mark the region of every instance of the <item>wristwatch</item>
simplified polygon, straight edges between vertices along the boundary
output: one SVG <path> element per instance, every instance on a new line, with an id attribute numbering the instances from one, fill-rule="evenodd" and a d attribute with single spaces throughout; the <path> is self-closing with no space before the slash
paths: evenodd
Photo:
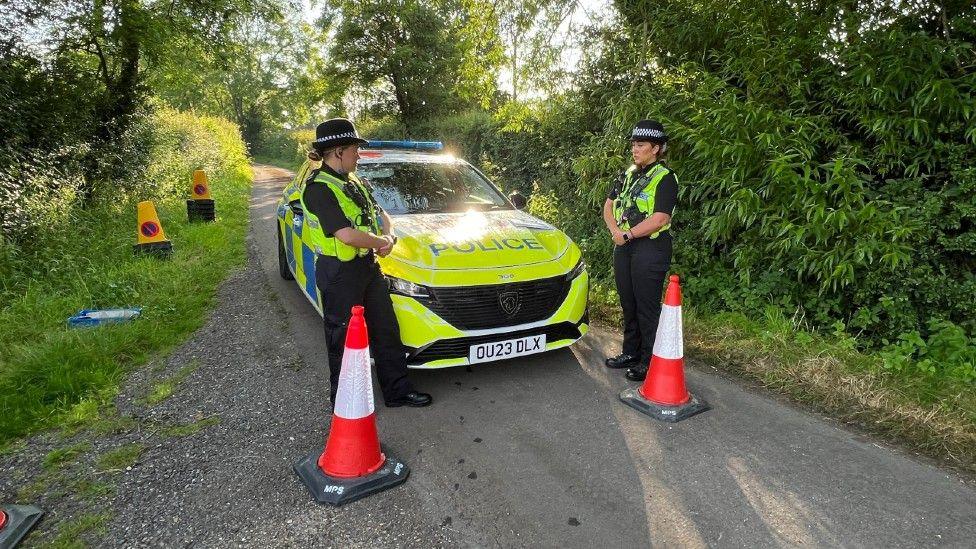
<path id="1" fill-rule="evenodd" d="M 624 232 L 622 235 L 624 242 L 626 242 L 630 240 L 631 238 L 629 231 L 628 232 Z"/>

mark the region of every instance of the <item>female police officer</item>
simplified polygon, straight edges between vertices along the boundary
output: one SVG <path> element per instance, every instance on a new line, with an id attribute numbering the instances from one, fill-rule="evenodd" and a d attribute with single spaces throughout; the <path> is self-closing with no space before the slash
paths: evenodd
<path id="1" fill-rule="evenodd" d="M 322 162 L 321 167 L 310 174 L 301 198 L 305 219 L 305 228 L 317 255 L 315 266 L 316 283 L 322 301 L 325 332 L 329 357 L 332 403 L 335 400 L 347 327 L 353 305 L 363 305 L 379 382 L 387 406 L 426 406 L 432 402 L 430 395 L 416 391 L 408 380 L 405 355 L 387 283 L 376 261 L 376 256 L 384 257 L 391 252 L 396 242 L 390 217 L 379 207 L 367 186 L 354 174 L 359 158 L 358 146 L 365 144 L 349 120 L 336 117 L 318 125 L 309 160 Z"/>
<path id="2" fill-rule="evenodd" d="M 661 163 L 661 158 L 667 148 L 668 138 L 661 123 L 653 120 L 641 120 L 633 130 L 630 139 L 634 164 L 623 173 L 612 188 L 604 205 L 603 216 L 614 243 L 614 276 L 623 314 L 624 328 L 623 352 L 617 356 L 606 359 L 606 366 L 612 368 L 629 368 L 626 377 L 637 382 L 645 378 L 653 349 L 661 307 L 661 297 L 665 276 L 670 267 L 672 252 L 672 240 L 669 228 L 678 193 L 677 180 L 672 171 Z"/>

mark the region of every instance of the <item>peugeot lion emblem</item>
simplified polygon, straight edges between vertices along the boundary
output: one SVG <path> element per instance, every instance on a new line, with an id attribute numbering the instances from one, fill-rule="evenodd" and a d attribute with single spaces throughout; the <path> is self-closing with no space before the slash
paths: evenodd
<path id="1" fill-rule="evenodd" d="M 508 291 L 504 291 L 498 294 L 499 303 L 503 312 L 510 317 L 516 314 L 520 310 L 521 306 L 520 296 L 518 292 L 510 290 Z"/>

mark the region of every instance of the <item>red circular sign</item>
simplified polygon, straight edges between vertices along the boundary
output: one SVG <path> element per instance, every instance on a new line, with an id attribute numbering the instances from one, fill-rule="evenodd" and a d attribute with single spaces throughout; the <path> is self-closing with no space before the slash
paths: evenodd
<path id="1" fill-rule="evenodd" d="M 7 515 L 5 511 L 1 510 L 0 511 L 0 530 L 1 530 L 5 527 L 7 520 Z"/>
<path id="2" fill-rule="evenodd" d="M 143 236 L 148 237 L 154 237 L 159 233 L 160 229 L 158 224 L 152 221 L 146 221 L 141 225 L 140 230 Z"/>
<path id="3" fill-rule="evenodd" d="M 207 191 L 207 189 L 205 185 L 201 184 L 196 184 L 194 187 L 194 193 L 198 195 L 204 195 Z"/>

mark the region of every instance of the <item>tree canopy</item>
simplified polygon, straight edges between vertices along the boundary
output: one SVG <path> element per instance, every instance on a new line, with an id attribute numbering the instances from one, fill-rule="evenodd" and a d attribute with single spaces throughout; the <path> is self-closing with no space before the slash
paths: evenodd
<path id="1" fill-rule="evenodd" d="M 96 197 L 98 183 L 140 168 L 140 145 L 154 136 L 136 121 L 160 104 L 233 118 L 255 152 L 284 139 L 288 150 L 299 148 L 284 132 L 313 126 L 328 116 L 347 114 L 374 135 L 442 138 L 508 187 L 531 191 L 535 205 L 550 204 L 594 265 L 608 265 L 612 247 L 601 234 L 599 216 L 579 215 L 597 208 L 615 171 L 628 161 L 622 136 L 640 118 L 660 118 L 673 137 L 669 160 L 684 183 L 675 228 L 677 266 L 692 274 L 688 294 L 714 310 L 754 310 L 768 304 L 790 310 L 814 327 L 855 331 L 872 345 L 914 345 L 911 334 L 942 333 L 945 321 L 973 337 L 976 317 L 976 123 L 976 6 L 968 0 L 771 0 L 616 0 L 604 13 L 576 0 L 329 0 L 311 5 L 250 0 L 67 0 L 0 0 L 0 93 L 0 157 L 5 167 L 1 189 L 8 197 L 29 193 L 22 167 L 52 163 L 54 173 L 83 174 L 79 196 Z M 585 8 L 595 17 L 584 25 L 576 15 Z M 566 67 L 567 50 L 580 64 Z"/>

